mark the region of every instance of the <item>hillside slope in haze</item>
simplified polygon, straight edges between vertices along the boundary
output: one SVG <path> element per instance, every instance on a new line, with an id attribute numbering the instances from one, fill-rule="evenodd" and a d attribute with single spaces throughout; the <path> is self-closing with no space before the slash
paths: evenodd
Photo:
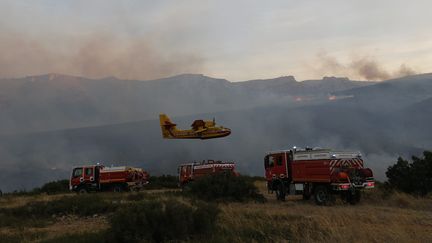
<path id="1" fill-rule="evenodd" d="M 298 105 L 294 100 L 300 95 L 304 95 L 318 99 L 327 98 L 328 93 L 371 84 L 373 82 L 358 82 L 335 78 L 326 78 L 321 80 L 298 82 L 292 77 L 283 77 L 275 79 L 237 83 L 232 83 L 226 80 L 207 77 L 202 75 L 186 74 L 163 79 L 147 81 L 121 80 L 114 78 L 107 78 L 98 80 L 55 74 L 49 74 L 18 79 L 0 80 L 0 133 L 28 132 L 110 124 L 155 118 L 161 112 L 165 112 L 171 115 L 183 115 L 241 109 L 280 103 L 294 106 Z"/>
<path id="2" fill-rule="evenodd" d="M 209 140 L 162 140 L 158 119 L 154 119 L 110 125 L 42 132 L 0 135 L 0 178 L 3 190 L 30 188 L 50 180 L 68 177 L 72 165 L 101 162 L 107 165 L 119 165 L 126 164 L 139 166 L 148 170 L 151 174 L 176 173 L 178 164 L 195 160 L 214 159 L 233 160 L 237 162 L 240 173 L 254 175 L 263 175 L 263 157 L 266 151 L 297 146 L 305 146 L 360 150 L 364 154 L 366 165 L 373 169 L 378 179 L 385 179 L 384 172 L 389 165 L 394 163 L 399 155 L 405 156 L 420 155 L 423 150 L 432 149 L 432 114 L 431 110 L 432 92 L 422 92 L 428 90 L 432 77 L 425 75 L 419 75 L 372 85 L 334 93 L 336 99 L 323 99 L 312 102 L 298 101 L 299 105 L 294 106 L 290 103 L 278 102 L 240 109 L 214 112 L 208 111 L 204 114 L 186 115 L 173 117 L 174 122 L 181 128 L 188 128 L 194 119 L 199 118 L 209 119 L 216 117 L 216 122 L 233 130 L 229 137 Z M 171 79 L 167 79 L 151 85 L 164 87 Z M 406 84 L 412 82 L 417 87 L 405 89 Z M 173 108 L 185 105 L 179 102 L 171 104 Z M 218 87 L 231 84 L 221 80 Z M 174 93 L 181 88 L 177 87 L 168 92 Z"/>
<path id="3" fill-rule="evenodd" d="M 420 102 L 429 98 L 432 96 L 432 73 L 416 75 L 380 82 L 374 85 L 334 92 L 335 95 L 350 96 L 356 97 L 355 101 L 356 105 L 360 105 L 366 108 L 377 112 L 381 111 L 398 110 L 405 108 L 415 103 Z"/>

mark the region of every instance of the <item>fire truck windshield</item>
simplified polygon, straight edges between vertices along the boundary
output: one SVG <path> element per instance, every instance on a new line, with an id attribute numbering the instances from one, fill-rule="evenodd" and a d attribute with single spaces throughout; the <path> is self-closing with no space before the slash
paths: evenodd
<path id="1" fill-rule="evenodd" d="M 73 177 L 81 177 L 83 173 L 83 169 L 81 168 L 75 168 L 73 173 Z"/>

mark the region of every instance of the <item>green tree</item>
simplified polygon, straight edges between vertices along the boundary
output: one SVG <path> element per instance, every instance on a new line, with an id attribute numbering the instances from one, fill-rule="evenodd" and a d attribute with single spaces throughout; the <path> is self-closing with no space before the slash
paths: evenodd
<path id="1" fill-rule="evenodd" d="M 423 196 L 427 194 L 432 191 L 432 152 L 428 151 L 424 151 L 422 159 L 412 155 L 412 162 L 407 161 L 400 157 L 395 165 L 389 166 L 386 172 L 386 175 L 388 179 L 388 183 L 392 188 L 408 193 L 415 194 Z"/>

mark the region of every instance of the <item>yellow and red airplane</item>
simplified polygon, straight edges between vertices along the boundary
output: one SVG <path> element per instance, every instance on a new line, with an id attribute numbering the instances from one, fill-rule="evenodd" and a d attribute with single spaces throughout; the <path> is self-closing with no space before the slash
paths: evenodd
<path id="1" fill-rule="evenodd" d="M 231 131 L 229 128 L 225 128 L 221 126 L 216 126 L 215 120 L 211 121 L 195 120 L 192 125 L 192 129 L 187 130 L 183 130 L 177 129 L 177 125 L 171 122 L 170 118 L 165 114 L 160 114 L 159 116 L 160 122 L 163 138 L 170 139 L 209 139 L 223 137 L 230 135 Z"/>

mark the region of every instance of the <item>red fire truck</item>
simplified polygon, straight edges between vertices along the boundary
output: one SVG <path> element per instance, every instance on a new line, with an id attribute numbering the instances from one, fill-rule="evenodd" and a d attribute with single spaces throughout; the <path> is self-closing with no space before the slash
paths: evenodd
<path id="1" fill-rule="evenodd" d="M 303 199 L 309 199 L 312 195 L 318 205 L 325 205 L 331 203 L 334 199 L 334 194 L 340 194 L 342 199 L 352 204 L 359 202 L 361 195 L 360 190 L 367 188 L 374 188 L 374 182 L 372 170 L 368 168 L 364 168 L 364 163 L 360 153 L 355 151 L 341 151 L 317 148 L 298 149 L 294 147 L 293 149 L 268 152 L 264 159 L 265 175 L 267 182 L 267 186 L 270 193 L 275 192 L 277 200 L 285 200 L 286 194 L 303 194 Z"/>
<path id="2" fill-rule="evenodd" d="M 179 184 L 181 187 L 199 177 L 214 173 L 226 172 L 230 172 L 239 175 L 235 170 L 235 162 L 226 162 L 211 160 L 204 161 L 200 163 L 195 162 L 193 163 L 188 163 L 180 165 L 178 168 Z"/>
<path id="3" fill-rule="evenodd" d="M 106 167 L 102 165 L 88 165 L 86 166 L 80 166 L 73 168 L 70 180 L 70 190 L 81 193 L 85 193 L 91 191 L 113 191 L 118 192 L 132 190 L 140 190 L 144 185 L 148 184 L 149 174 L 141 168 L 136 168 L 127 166 L 111 167 Z"/>

